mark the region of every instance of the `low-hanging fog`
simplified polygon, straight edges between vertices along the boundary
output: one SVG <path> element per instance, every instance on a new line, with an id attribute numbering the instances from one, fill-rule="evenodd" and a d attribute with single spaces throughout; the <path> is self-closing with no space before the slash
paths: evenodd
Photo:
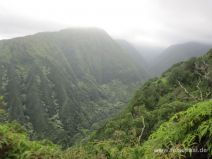
<path id="1" fill-rule="evenodd" d="M 166 47 L 172 44 L 190 41 L 196 41 L 209 43 L 212 42 L 212 0 L 171 0 L 123 0 L 94 0 L 86 1 L 80 0 L 76 1 L 72 0 L 57 0 L 53 1 L 49 0 L 44 1 L 40 0 L 35 1 L 29 0 L 21 0 L 17 1 L 9 0 L 6 1 L 0 0 L 0 39 L 10 38 L 34 33 L 44 31 L 51 31 L 58 30 L 69 27 L 96 27 L 105 29 L 112 37 L 126 39 L 131 42 L 149 46 Z"/>

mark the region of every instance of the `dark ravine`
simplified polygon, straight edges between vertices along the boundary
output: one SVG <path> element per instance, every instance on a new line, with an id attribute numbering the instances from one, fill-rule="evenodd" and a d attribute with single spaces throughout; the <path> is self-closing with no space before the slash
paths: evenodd
<path id="1" fill-rule="evenodd" d="M 123 108 L 130 98 L 137 86 L 148 78 L 146 71 L 142 68 L 138 59 L 137 61 L 125 50 L 104 31 L 100 29 L 91 28 L 85 29 L 79 29 L 68 29 L 57 32 L 53 32 L 39 33 L 34 35 L 7 40 L 0 40 L 0 94 L 5 97 L 8 112 L 11 120 L 16 120 L 22 123 L 31 131 L 35 132 L 31 137 L 44 137 L 66 146 L 73 143 L 74 136 L 84 129 L 94 128 L 98 127 L 99 122 L 118 113 Z M 135 55 L 137 59 L 140 55 Z"/>

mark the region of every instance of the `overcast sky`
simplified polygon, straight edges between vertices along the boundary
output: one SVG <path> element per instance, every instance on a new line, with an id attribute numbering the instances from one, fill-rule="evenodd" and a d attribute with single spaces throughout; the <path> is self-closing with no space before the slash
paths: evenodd
<path id="1" fill-rule="evenodd" d="M 116 38 L 123 38 L 132 42 L 158 46 L 167 46 L 172 44 L 190 41 L 212 42 L 212 0 L 0 0 L 0 39 L 10 38 L 34 33 L 42 31 L 51 31 L 60 30 L 69 27 L 98 27 L 104 29 L 111 35 Z"/>

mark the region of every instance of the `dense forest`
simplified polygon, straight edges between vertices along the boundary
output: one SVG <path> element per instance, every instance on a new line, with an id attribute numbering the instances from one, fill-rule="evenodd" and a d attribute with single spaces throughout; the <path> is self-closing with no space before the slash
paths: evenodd
<path id="1" fill-rule="evenodd" d="M 41 138 L 45 137 L 65 146 L 71 145 L 80 133 L 85 129 L 91 128 L 95 129 L 107 118 L 115 115 L 125 106 L 135 90 L 137 86 L 144 82 L 149 77 L 139 60 L 143 59 L 139 54 L 127 52 L 103 30 L 93 28 L 89 29 L 76 29 L 63 30 L 59 32 L 47 33 L 39 33 L 35 35 L 0 41 L 0 93 L 5 99 L 10 120 L 17 120 L 27 128 L 31 134 L 32 138 Z"/>
<path id="2" fill-rule="evenodd" d="M 177 158 L 188 159 L 209 159 L 212 153 L 212 51 L 208 45 L 195 48 L 190 44 L 182 46 L 187 50 L 192 50 L 195 54 L 189 54 L 189 58 L 177 57 L 171 60 L 167 66 L 158 66 L 159 71 L 148 73 L 149 69 L 157 66 L 149 66 L 137 50 L 126 41 L 114 40 L 105 31 L 98 29 L 69 29 L 58 32 L 40 33 L 30 36 L 0 41 L 0 158 L 5 159 L 133 159 L 173 159 Z M 181 48 L 172 54 L 186 56 Z M 159 76 L 164 69 L 166 71 Z M 158 75 L 159 77 L 149 78 Z"/>
<path id="3" fill-rule="evenodd" d="M 92 132 L 83 139 L 79 145 L 70 149 L 70 156 L 76 156 L 75 158 L 86 158 L 86 156 L 90 156 L 90 158 L 106 158 L 119 159 L 129 158 L 136 159 L 145 158 L 149 159 L 156 158 L 210 158 L 212 151 L 211 147 L 212 139 L 212 100 L 212 49 L 207 54 L 198 58 L 193 58 L 188 61 L 179 63 L 173 66 L 168 70 L 159 78 L 153 79 L 148 81 L 138 90 L 126 109 L 117 117 L 109 121 L 101 128 Z M 185 152 L 186 153 L 168 151 L 165 153 L 154 153 L 154 149 L 168 150 L 175 149 L 208 149 L 204 154 L 199 153 Z M 79 157 L 78 154 L 82 155 L 84 157 Z"/>

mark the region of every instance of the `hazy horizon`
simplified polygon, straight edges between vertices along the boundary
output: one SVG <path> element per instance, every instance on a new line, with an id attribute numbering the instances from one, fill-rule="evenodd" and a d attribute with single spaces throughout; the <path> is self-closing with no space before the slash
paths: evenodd
<path id="1" fill-rule="evenodd" d="M 208 0 L 203 1 L 199 0 L 194 1 L 190 0 L 185 1 L 181 0 L 175 0 L 171 1 L 165 0 L 137 0 L 133 1 L 127 0 L 123 1 L 117 0 L 118 1 L 106 0 L 76 1 L 57 0 L 53 1 L 48 0 L 44 1 L 39 0 L 37 1 L 22 0 L 15 2 L 11 0 L 3 1 L 0 0 L 0 39 L 5 39 L 32 34 L 39 32 L 52 31 L 58 31 L 66 28 L 79 27 L 94 27 L 103 29 L 113 37 L 113 38 L 124 39 L 137 44 L 161 47 L 167 47 L 173 44 L 194 41 L 206 43 L 212 43 L 212 1 Z"/>

